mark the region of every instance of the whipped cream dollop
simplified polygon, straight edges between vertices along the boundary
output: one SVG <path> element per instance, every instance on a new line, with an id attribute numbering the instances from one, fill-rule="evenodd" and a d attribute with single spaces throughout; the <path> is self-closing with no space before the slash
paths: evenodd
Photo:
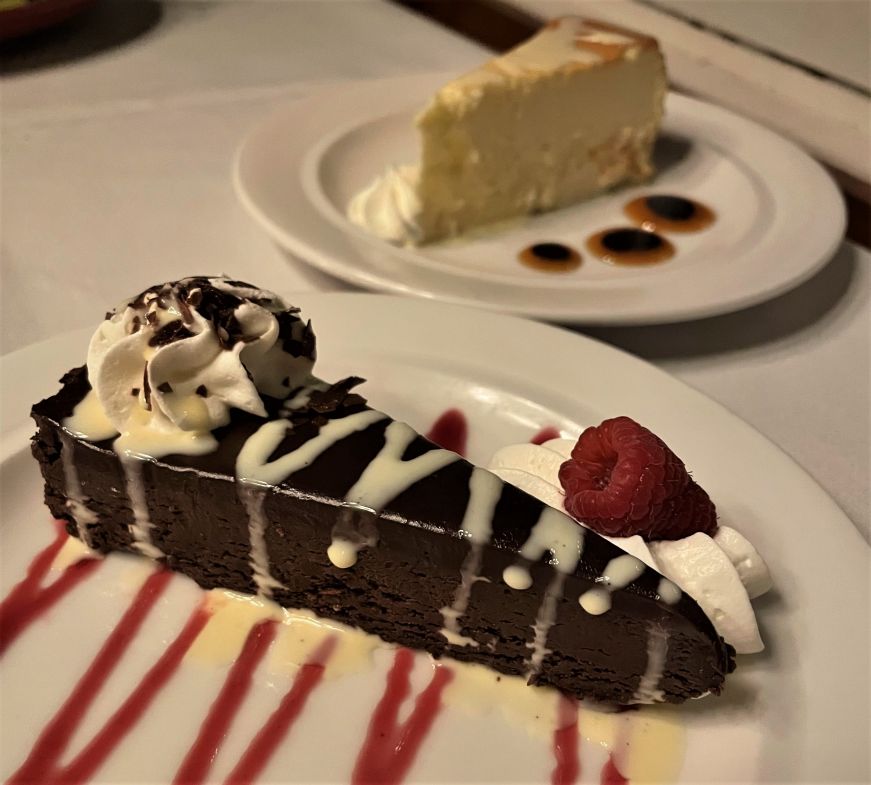
<path id="1" fill-rule="evenodd" d="M 310 326 L 276 294 L 224 277 L 192 277 L 151 287 L 107 314 L 90 341 L 87 362 L 89 381 L 106 418 L 120 435 L 114 446 L 117 451 L 154 457 L 171 452 L 200 453 L 211 451 L 217 445 L 210 432 L 228 423 L 232 408 L 264 417 L 268 414 L 262 396 L 282 399 L 309 379 L 315 360 L 315 336 Z"/>
<path id="2" fill-rule="evenodd" d="M 605 538 L 659 572 L 696 600 L 721 636 L 740 653 L 756 653 L 764 648 L 750 600 L 771 589 L 771 578 L 765 562 L 750 542 L 732 527 L 720 525 L 713 537 L 698 532 L 679 540 L 644 541 L 641 536 Z M 518 487 L 549 505 L 563 511 L 565 495 L 559 479 L 559 467 L 570 458 L 575 441 L 568 439 L 553 439 L 541 445 L 529 444 L 512 445 L 495 452 L 488 467 L 502 479 Z M 663 595 L 663 601 L 672 602 L 677 599 Z"/>
<path id="3" fill-rule="evenodd" d="M 375 236 L 397 245 L 413 245 L 421 240 L 422 234 L 418 221 L 421 205 L 417 190 L 418 170 L 415 166 L 392 167 L 353 197 L 348 207 L 347 214 L 350 221 Z"/>

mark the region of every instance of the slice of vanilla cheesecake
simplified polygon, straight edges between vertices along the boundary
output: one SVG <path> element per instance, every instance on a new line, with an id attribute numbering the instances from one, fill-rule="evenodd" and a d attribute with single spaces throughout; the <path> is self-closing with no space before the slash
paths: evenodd
<path id="1" fill-rule="evenodd" d="M 351 220 L 383 238 L 397 243 L 418 244 L 462 234 L 470 229 L 507 218 L 547 211 L 579 201 L 626 181 L 640 181 L 652 176 L 651 153 L 661 119 L 666 79 L 663 59 L 655 39 L 612 26 L 575 17 L 553 20 L 529 41 L 442 87 L 415 120 L 421 136 L 421 160 L 418 169 L 389 172 L 355 197 L 348 210 Z"/>

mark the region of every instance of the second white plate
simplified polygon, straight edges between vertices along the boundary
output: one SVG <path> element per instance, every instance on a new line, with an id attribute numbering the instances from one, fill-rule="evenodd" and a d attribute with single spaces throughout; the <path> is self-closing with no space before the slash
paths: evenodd
<path id="1" fill-rule="evenodd" d="M 666 118 L 657 151 L 658 177 L 644 186 L 624 188 L 581 204 L 525 220 L 475 238 L 412 249 L 396 247 L 368 235 L 344 218 L 349 198 L 389 165 L 414 162 L 418 157 L 414 113 L 447 77 L 442 74 L 347 84 L 281 107 L 252 131 L 241 146 L 234 167 L 235 186 L 241 202 L 282 248 L 301 260 L 339 278 L 370 289 L 422 296 L 556 321 L 608 324 L 657 323 L 702 317 L 735 310 L 771 298 L 806 280 L 829 259 L 844 235 L 845 215 L 840 193 L 824 170 L 797 147 L 762 127 L 718 107 L 677 94 L 668 95 Z M 700 233 L 668 236 L 678 250 L 672 260 L 647 267 L 609 266 L 584 251 L 585 239 L 601 229 L 630 225 L 621 208 L 635 196 L 655 193 L 675 194 L 699 200 L 717 212 L 717 222 Z M 586 261 L 572 273 L 542 273 L 519 264 L 518 252 L 535 242 L 561 242 L 580 249 Z"/>

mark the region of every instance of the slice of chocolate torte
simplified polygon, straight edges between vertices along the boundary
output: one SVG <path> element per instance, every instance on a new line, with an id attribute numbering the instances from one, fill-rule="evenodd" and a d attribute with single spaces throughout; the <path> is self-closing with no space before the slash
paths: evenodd
<path id="1" fill-rule="evenodd" d="M 419 435 L 409 426 L 369 407 L 355 389 L 362 380 L 352 377 L 331 385 L 312 377 L 316 342 L 311 326 L 273 294 L 226 278 L 194 277 L 152 288 L 108 314 L 91 341 L 86 366 L 68 372 L 58 393 L 32 408 L 38 428 L 32 449 L 42 468 L 48 508 L 93 550 L 138 552 L 190 577 L 204 587 L 259 593 L 287 607 L 305 608 L 366 630 L 394 643 L 528 677 L 530 684 L 549 684 L 573 696 L 617 704 L 683 700 L 719 690 L 732 666 L 732 653 L 697 604 L 659 574 L 563 514 Z"/>

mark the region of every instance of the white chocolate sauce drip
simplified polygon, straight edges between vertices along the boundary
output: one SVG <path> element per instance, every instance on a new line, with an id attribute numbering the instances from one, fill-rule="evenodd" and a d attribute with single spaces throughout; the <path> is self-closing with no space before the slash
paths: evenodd
<path id="1" fill-rule="evenodd" d="M 342 537 L 334 536 L 330 545 L 327 550 L 327 555 L 331 563 L 336 567 L 340 569 L 347 569 L 355 565 L 358 559 L 358 553 L 361 548 L 356 544 Z"/>
<path id="2" fill-rule="evenodd" d="M 65 485 L 66 505 L 73 517 L 77 528 L 78 537 L 88 548 L 92 548 L 92 543 L 87 525 L 97 522 L 97 516 L 87 505 L 85 496 L 82 492 L 80 480 L 74 458 L 74 445 L 73 438 L 62 429 L 59 433 L 63 449 L 61 458 L 65 479 Z"/>
<path id="3" fill-rule="evenodd" d="M 117 436 L 118 432 L 107 418 L 93 389 L 92 388 L 74 408 L 72 414 L 62 422 L 63 427 L 76 437 L 90 441 L 99 442 Z"/>
<path id="4" fill-rule="evenodd" d="M 532 627 L 534 634 L 533 641 L 526 645 L 533 650 L 527 664 L 529 677 L 533 676 L 539 672 L 545 658 L 551 651 L 546 647 L 549 633 L 556 619 L 557 605 L 563 595 L 563 588 L 567 575 L 573 573 L 580 559 L 584 542 L 584 529 L 558 510 L 545 507 L 521 549 L 520 556 L 531 562 L 539 561 L 546 551 L 551 554 L 550 564 L 555 568 L 555 573 L 547 587 Z M 503 580 L 513 589 L 526 589 L 533 583 L 527 566 L 513 565 L 503 572 Z"/>
<path id="5" fill-rule="evenodd" d="M 460 622 L 468 606 L 473 584 L 482 579 L 479 574 L 484 546 L 491 540 L 494 511 L 502 494 L 503 484 L 498 477 L 482 469 L 474 467 L 469 482 L 470 496 L 461 526 L 460 532 L 468 537 L 471 543 L 469 552 L 464 560 L 460 571 L 461 581 L 455 592 L 452 604 L 441 609 L 444 625 L 440 632 L 451 645 L 460 646 L 479 646 L 478 642 L 460 632 L 461 626 Z"/>
<path id="6" fill-rule="evenodd" d="M 248 516 L 248 523 L 250 547 L 250 554 L 249 563 L 252 568 L 254 581 L 259 595 L 271 598 L 274 589 L 282 589 L 286 587 L 271 575 L 270 562 L 265 539 L 265 531 L 267 522 L 264 511 L 267 489 L 242 482 L 237 485 L 239 497 L 245 508 Z"/>
<path id="7" fill-rule="evenodd" d="M 151 533 L 152 526 L 148 509 L 143 479 L 144 460 L 126 455 L 120 455 L 121 463 L 125 474 L 127 493 L 133 516 L 133 521 L 129 528 L 134 539 L 133 547 L 143 555 L 153 559 L 161 559 L 165 554 L 152 542 Z"/>
<path id="8" fill-rule="evenodd" d="M 242 447 L 236 461 L 236 479 L 272 486 L 277 486 L 292 474 L 310 465 L 325 451 L 353 433 L 364 430 L 376 422 L 386 418 L 385 414 L 372 410 L 366 410 L 344 417 L 331 420 L 322 427 L 317 435 L 294 450 L 270 462 L 269 457 L 279 445 L 292 425 L 288 420 L 282 419 L 267 422 L 248 438 Z"/>
<path id="9" fill-rule="evenodd" d="M 624 554 L 613 559 L 607 564 L 597 586 L 584 593 L 579 599 L 579 603 L 583 609 L 592 615 L 600 615 L 611 609 L 611 593 L 624 588 L 639 578 L 646 568 L 645 564 L 635 556 Z"/>
<path id="10" fill-rule="evenodd" d="M 679 587 L 667 578 L 662 578 L 658 583 L 657 593 L 662 602 L 668 605 L 675 605 L 681 600 L 682 593 Z"/>
<path id="11" fill-rule="evenodd" d="M 388 503 L 417 482 L 460 458 L 457 454 L 443 449 L 432 450 L 411 460 L 402 460 L 402 456 L 417 436 L 416 432 L 407 424 L 394 421 L 385 429 L 385 444 L 346 495 L 346 501 L 376 511 L 382 510 Z"/>
<path id="12" fill-rule="evenodd" d="M 662 702 L 665 695 L 659 686 L 664 670 L 668 648 L 668 633 L 656 623 L 649 623 L 648 628 L 647 663 L 645 671 L 641 677 L 633 698 L 633 702 L 639 704 Z"/>
<path id="13" fill-rule="evenodd" d="M 362 510 L 362 521 L 375 516 L 390 502 L 416 483 L 460 458 L 457 454 L 441 449 L 432 450 L 410 460 L 403 460 L 402 456 L 417 436 L 416 432 L 405 423 L 393 421 L 384 432 L 385 444 L 347 493 L 345 499 L 352 509 Z M 335 567 L 346 568 L 355 565 L 360 549 L 375 544 L 375 533 L 362 534 L 352 526 L 353 516 L 347 509 L 333 529 L 332 543 L 328 549 L 328 556 Z"/>
<path id="14" fill-rule="evenodd" d="M 538 674 L 545 658 L 552 651 L 546 647 L 548 638 L 551 629 L 556 620 L 557 604 L 562 597 L 564 584 L 567 576 L 562 572 L 556 572 L 547 587 L 544 598 L 538 609 L 535 621 L 532 628 L 534 633 L 533 641 L 526 646 L 532 649 L 532 654 L 527 662 L 527 678 Z"/>
<path id="15" fill-rule="evenodd" d="M 545 506 L 541 514 L 520 551 L 521 557 L 530 562 L 536 562 L 547 552 L 551 553 L 551 563 L 558 571 L 568 573 L 573 572 L 580 558 L 585 530 L 566 515 L 558 510 Z M 512 588 L 523 590 L 532 586 L 532 581 L 528 567 L 521 565 L 513 565 L 503 570 L 503 580 Z"/>

